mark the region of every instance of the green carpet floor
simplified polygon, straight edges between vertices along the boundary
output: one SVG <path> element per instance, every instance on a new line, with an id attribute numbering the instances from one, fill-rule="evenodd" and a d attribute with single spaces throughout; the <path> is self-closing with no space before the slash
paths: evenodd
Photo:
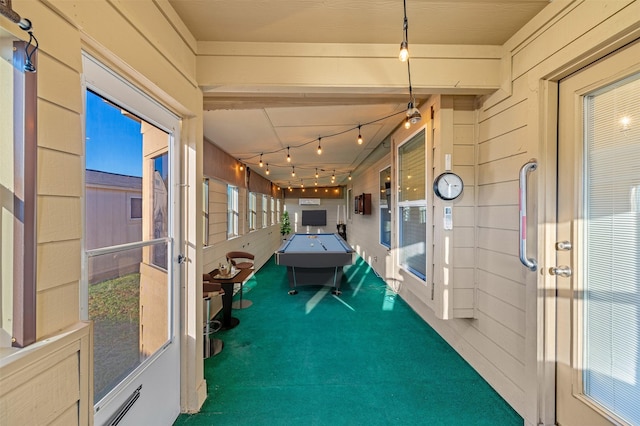
<path id="1" fill-rule="evenodd" d="M 400 298 L 386 288 L 385 284 L 359 256 L 355 264 L 345 268 L 341 297 L 332 295 L 329 288 L 312 286 L 300 287 L 298 295 L 289 295 L 285 268 L 275 265 L 273 258 L 245 285 L 245 298 L 254 302 L 250 308 L 232 311 L 241 322 L 235 329 L 216 333 L 215 337 L 224 341 L 224 349 L 220 354 L 205 360 L 205 376 L 208 386 L 208 397 L 199 414 L 179 416 L 174 425 L 496 425 L 523 425 L 522 419 L 459 355 Z"/>

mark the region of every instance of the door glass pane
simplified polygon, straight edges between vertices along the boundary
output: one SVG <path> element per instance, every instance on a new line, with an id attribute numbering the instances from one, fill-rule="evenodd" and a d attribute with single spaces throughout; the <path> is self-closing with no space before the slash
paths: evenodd
<path id="1" fill-rule="evenodd" d="M 123 379 L 165 344 L 169 340 L 170 330 L 169 319 L 170 293 L 167 267 L 169 248 L 167 240 L 134 248 L 130 244 L 168 237 L 168 205 L 169 193 L 168 134 L 92 92 L 88 91 L 86 101 L 85 242 L 87 252 L 88 318 L 94 322 L 94 402 L 98 402 L 120 383 Z"/>
<path id="2" fill-rule="evenodd" d="M 584 393 L 631 424 L 640 424 L 640 310 L 640 74 L 585 98 L 585 243 L 582 274 L 584 284 Z"/>

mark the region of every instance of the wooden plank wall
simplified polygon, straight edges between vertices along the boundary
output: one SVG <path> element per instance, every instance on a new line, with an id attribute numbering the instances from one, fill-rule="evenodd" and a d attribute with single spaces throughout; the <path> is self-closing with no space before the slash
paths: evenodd
<path id="1" fill-rule="evenodd" d="M 475 225 L 475 155 L 475 123 L 476 119 L 475 102 L 475 97 L 455 96 L 453 100 L 452 131 L 452 170 L 460 176 L 464 183 L 464 195 L 454 202 L 453 215 L 453 273 L 452 318 L 473 318 L 475 305 L 475 268 L 476 264 L 475 253 L 476 240 Z"/>
<path id="2" fill-rule="evenodd" d="M 92 423 L 93 412 L 92 405 L 88 403 L 92 398 L 90 362 L 90 341 L 91 325 L 87 323 L 78 323 L 53 338 L 33 345 L 2 359 L 0 363 L 0 425 L 86 425 Z"/>

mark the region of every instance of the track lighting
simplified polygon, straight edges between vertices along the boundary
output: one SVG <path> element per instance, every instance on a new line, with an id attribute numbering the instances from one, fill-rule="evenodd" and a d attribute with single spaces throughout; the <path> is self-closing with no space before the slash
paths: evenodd
<path id="1" fill-rule="evenodd" d="M 321 142 L 321 138 L 318 138 L 318 145 L 317 152 L 319 156 L 322 152 Z"/>
<path id="2" fill-rule="evenodd" d="M 358 136 L 357 143 L 361 145 L 363 143 L 363 139 L 361 133 L 361 125 L 358 125 Z"/>

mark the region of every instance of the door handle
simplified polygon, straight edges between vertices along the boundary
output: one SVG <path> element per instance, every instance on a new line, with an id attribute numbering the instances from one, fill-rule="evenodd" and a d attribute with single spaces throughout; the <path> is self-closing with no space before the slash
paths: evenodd
<path id="1" fill-rule="evenodd" d="M 549 270 L 550 275 L 553 275 L 567 278 L 572 276 L 572 270 L 570 266 L 562 265 L 560 265 L 556 267 L 550 267 Z"/>
<path id="2" fill-rule="evenodd" d="M 536 271 L 537 267 L 537 263 L 535 259 L 529 258 L 527 254 L 527 240 L 526 236 L 527 222 L 527 189 L 528 173 L 537 169 L 537 161 L 532 159 L 521 167 L 519 174 L 519 240 L 520 238 L 519 254 L 520 260 L 522 264 L 532 271 Z"/>
<path id="3" fill-rule="evenodd" d="M 555 246 L 557 251 L 570 251 L 572 248 L 572 243 L 569 241 L 559 241 L 561 242 L 557 242 Z"/>

